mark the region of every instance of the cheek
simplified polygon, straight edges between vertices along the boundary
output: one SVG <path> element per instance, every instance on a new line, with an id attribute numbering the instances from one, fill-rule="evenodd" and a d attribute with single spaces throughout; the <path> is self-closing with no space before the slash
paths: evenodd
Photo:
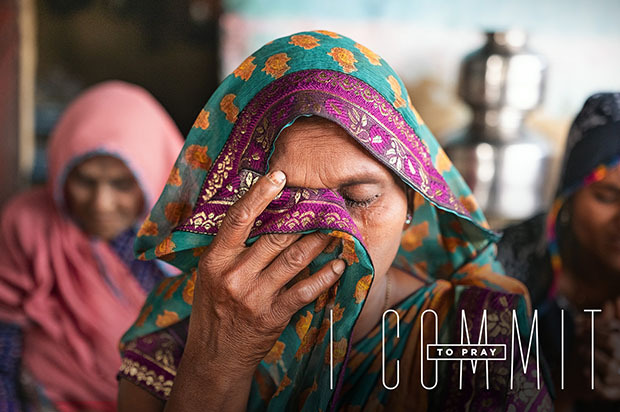
<path id="1" fill-rule="evenodd" d="M 377 271 L 385 271 L 390 267 L 399 247 L 403 229 L 403 225 L 406 215 L 406 199 L 399 203 L 396 198 L 392 200 L 384 202 L 382 207 L 370 208 L 360 213 L 360 217 L 356 221 L 366 244 L 369 252 Z"/>
<path id="2" fill-rule="evenodd" d="M 70 211 L 78 213 L 84 212 L 88 209 L 93 195 L 90 190 L 82 185 L 76 184 L 72 184 L 71 182 L 67 182 L 65 189 L 65 197 L 67 205 Z"/>
<path id="3" fill-rule="evenodd" d="M 604 239 L 604 235 L 613 222 L 616 211 L 616 207 L 599 202 L 592 194 L 586 193 L 580 193 L 575 197 L 573 206 L 572 229 L 578 239 L 582 245 L 594 245 L 598 241 Z"/>
<path id="4" fill-rule="evenodd" d="M 125 192 L 120 191 L 116 193 L 116 199 L 117 209 L 122 213 L 128 217 L 133 218 L 137 218 L 140 214 L 144 208 L 144 204 L 143 197 L 141 191 L 138 189 L 133 191 Z"/>

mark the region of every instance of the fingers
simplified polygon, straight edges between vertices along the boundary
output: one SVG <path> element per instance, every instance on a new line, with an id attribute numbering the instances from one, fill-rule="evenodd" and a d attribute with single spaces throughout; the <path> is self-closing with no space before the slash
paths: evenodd
<path id="1" fill-rule="evenodd" d="M 246 260 L 249 268 L 256 272 L 260 272 L 266 267 L 284 250 L 290 246 L 303 236 L 299 233 L 293 234 L 267 234 L 260 237 L 251 247 L 246 250 L 242 259 Z"/>
<path id="2" fill-rule="evenodd" d="M 304 306 L 314 301 L 324 292 L 328 289 L 340 278 L 346 267 L 345 262 L 339 258 L 327 263 L 327 264 L 317 272 L 311 276 L 298 282 L 289 289 L 281 293 L 280 297 L 277 299 L 278 303 L 287 314 L 294 314 Z"/>
<path id="3" fill-rule="evenodd" d="M 271 293 L 278 293 L 280 289 L 284 286 L 296 275 L 310 264 L 327 246 L 333 238 L 321 232 L 315 232 L 304 236 L 299 240 L 288 247 L 278 255 L 273 261 L 261 274 L 261 281 L 270 283 Z"/>
<path id="4" fill-rule="evenodd" d="M 228 210 L 225 217 L 213 242 L 213 248 L 220 248 L 228 250 L 237 250 L 245 247 L 245 242 L 257 217 L 261 214 L 268 205 L 278 194 L 284 186 L 286 178 L 284 174 L 280 171 L 273 171 L 269 175 L 259 178 L 257 182 L 251 187 L 247 193 L 232 206 Z"/>

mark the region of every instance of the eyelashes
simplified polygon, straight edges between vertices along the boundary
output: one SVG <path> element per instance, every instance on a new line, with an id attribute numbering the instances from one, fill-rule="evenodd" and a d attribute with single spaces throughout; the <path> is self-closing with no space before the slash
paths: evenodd
<path id="1" fill-rule="evenodd" d="M 376 194 L 372 196 L 364 199 L 354 199 L 348 196 L 344 195 L 343 196 L 346 206 L 352 208 L 366 208 L 370 206 L 374 201 L 380 197 L 380 194 Z"/>

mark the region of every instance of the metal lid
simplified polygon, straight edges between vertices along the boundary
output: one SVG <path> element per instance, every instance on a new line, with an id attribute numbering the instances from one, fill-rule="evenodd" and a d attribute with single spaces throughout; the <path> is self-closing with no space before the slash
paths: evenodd
<path id="1" fill-rule="evenodd" d="M 496 109 L 509 108 L 522 111 L 529 111 L 538 106 L 542 101 L 547 67 L 546 63 L 541 56 L 529 50 L 527 46 L 527 33 L 514 29 L 505 31 L 494 31 L 486 33 L 487 42 L 483 47 L 471 53 L 464 58 L 461 67 L 459 86 L 459 95 L 475 109 Z"/>

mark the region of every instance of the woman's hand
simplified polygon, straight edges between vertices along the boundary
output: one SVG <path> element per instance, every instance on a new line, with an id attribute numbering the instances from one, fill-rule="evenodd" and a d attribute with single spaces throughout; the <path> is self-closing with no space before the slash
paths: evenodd
<path id="1" fill-rule="evenodd" d="M 252 377 L 257 366 L 274 344 L 294 314 L 305 305 L 310 303 L 337 281 L 345 268 L 345 263 L 338 259 L 330 262 L 313 275 L 289 285 L 292 279 L 307 266 L 330 242 L 331 237 L 318 232 L 303 236 L 297 234 L 267 235 L 261 237 L 249 248 L 245 244 L 255 220 L 284 187 L 285 177 L 282 172 L 276 171 L 259 179 L 245 195 L 228 210 L 216 237 L 201 257 L 199 265 L 187 343 L 167 409 L 174 410 L 206 410 L 205 405 L 218 410 L 245 410 Z"/>

